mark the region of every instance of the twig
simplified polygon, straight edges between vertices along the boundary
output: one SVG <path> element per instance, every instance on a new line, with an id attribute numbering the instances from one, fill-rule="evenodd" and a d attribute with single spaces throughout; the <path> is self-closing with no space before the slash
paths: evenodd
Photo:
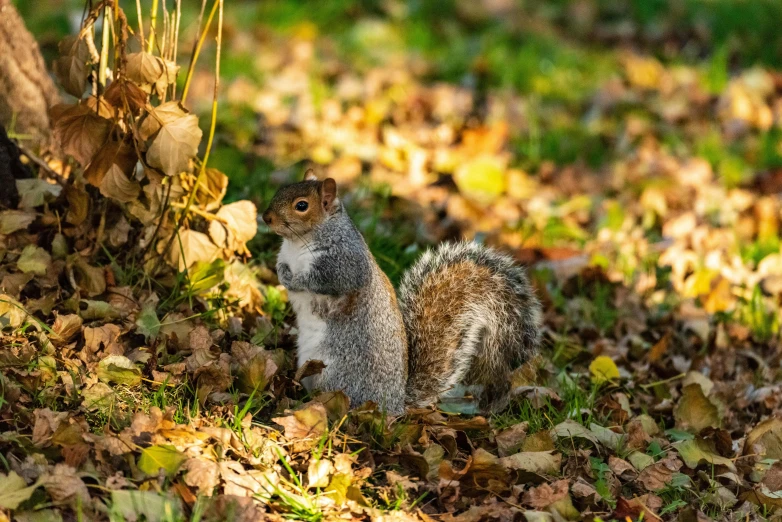
<path id="1" fill-rule="evenodd" d="M 20 143 L 15 144 L 21 153 L 46 172 L 49 176 L 52 179 L 60 185 L 64 186 L 68 183 L 60 174 L 55 171 L 42 159 L 36 155 Z"/>

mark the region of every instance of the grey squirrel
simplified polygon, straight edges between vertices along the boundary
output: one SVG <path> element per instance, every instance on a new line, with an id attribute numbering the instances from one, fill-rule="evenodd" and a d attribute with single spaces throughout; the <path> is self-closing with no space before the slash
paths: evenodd
<path id="1" fill-rule="evenodd" d="M 326 391 L 343 390 L 354 406 L 372 400 L 391 414 L 403 414 L 405 406 L 424 407 L 436 402 L 441 395 L 459 383 L 484 385 L 484 405 L 505 398 L 511 370 L 535 353 L 540 337 L 540 306 L 523 269 L 506 256 L 475 243 L 445 243 L 425 253 L 403 276 L 398 298 L 388 278 L 378 266 L 367 245 L 338 198 L 336 182 L 330 178 L 319 181 L 310 169 L 304 181 L 280 188 L 262 217 L 269 227 L 283 239 L 277 263 L 278 280 L 288 291 L 289 299 L 296 314 L 298 334 L 297 362 L 300 367 L 310 360 L 319 360 L 326 364 L 321 374 L 305 379 L 304 387 Z"/>

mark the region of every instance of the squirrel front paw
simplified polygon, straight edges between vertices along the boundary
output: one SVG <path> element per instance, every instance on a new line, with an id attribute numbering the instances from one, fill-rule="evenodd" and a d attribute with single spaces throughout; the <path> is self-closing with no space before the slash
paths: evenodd
<path id="1" fill-rule="evenodd" d="M 293 277 L 293 275 L 289 265 L 286 263 L 280 263 L 277 268 L 277 272 L 278 278 L 281 284 L 288 289 L 290 289 Z"/>

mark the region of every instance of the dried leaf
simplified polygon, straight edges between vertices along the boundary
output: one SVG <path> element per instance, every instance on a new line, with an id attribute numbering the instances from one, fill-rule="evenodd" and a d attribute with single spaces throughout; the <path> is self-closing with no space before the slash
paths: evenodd
<path id="1" fill-rule="evenodd" d="M 26 229 L 30 224 L 34 222 L 37 216 L 34 212 L 19 210 L 7 210 L 3 211 L 0 211 L 0 235 L 4 235 L 11 234 L 20 230 Z"/>
<path id="2" fill-rule="evenodd" d="M 200 495 L 212 496 L 214 489 L 218 486 L 220 473 L 219 465 L 215 462 L 201 458 L 190 458 L 184 463 L 183 468 L 185 471 L 184 479 L 186 484 L 197 489 Z"/>
<path id="3" fill-rule="evenodd" d="M 546 508 L 568 496 L 569 489 L 568 484 L 568 480 L 560 480 L 549 484 L 545 483 L 537 487 L 534 487 L 524 492 L 522 499 L 523 503 L 537 509 L 541 509 Z"/>
<path id="4" fill-rule="evenodd" d="M 559 473 L 562 458 L 561 454 L 550 451 L 540 451 L 538 452 L 521 452 L 505 457 L 499 459 L 500 464 L 511 470 L 517 470 L 548 475 L 555 475 Z"/>
<path id="5" fill-rule="evenodd" d="M 637 481 L 644 486 L 647 491 L 657 491 L 664 488 L 670 481 L 674 473 L 678 472 L 682 465 L 682 461 L 674 455 L 670 455 L 645 469 L 638 476 Z"/>
<path id="6" fill-rule="evenodd" d="M 216 215 L 223 221 L 214 220 L 210 223 L 209 234 L 216 245 L 233 251 L 244 252 L 246 243 L 254 237 L 257 231 L 257 209 L 251 201 L 240 201 L 222 206 Z"/>
<path id="7" fill-rule="evenodd" d="M 144 52 L 128 53 L 125 72 L 128 78 L 140 86 L 148 93 L 151 91 L 151 87 L 163 74 L 163 64 L 161 59 L 149 53 Z"/>
<path id="8" fill-rule="evenodd" d="M 716 406 L 704 395 L 703 390 L 700 384 L 695 383 L 687 385 L 683 389 L 681 398 L 674 413 L 677 422 L 677 426 L 698 432 L 705 428 L 710 427 L 718 428 L 720 424 L 719 412 Z"/>
<path id="9" fill-rule="evenodd" d="M 55 74 L 66 92 L 80 99 L 85 91 L 89 70 L 86 65 L 90 58 L 89 50 L 85 40 L 75 35 L 71 35 L 64 38 L 59 44 L 60 57 L 55 60 L 52 66 Z"/>
<path id="10" fill-rule="evenodd" d="M 126 203 L 133 201 L 137 199 L 141 189 L 139 183 L 134 180 L 129 179 L 118 165 L 112 164 L 106 173 L 99 185 L 101 194 L 107 197 Z"/>
<path id="11" fill-rule="evenodd" d="M 60 104 L 51 109 L 51 115 L 53 126 L 54 136 L 59 141 L 65 152 L 73 157 L 83 166 L 88 165 L 99 150 L 107 143 L 109 134 L 113 124 L 110 120 L 99 116 L 85 104 L 69 105 Z"/>
<path id="12" fill-rule="evenodd" d="M 154 109 L 145 119 L 140 128 L 141 135 L 146 139 L 154 136 L 147 152 L 146 158 L 148 163 L 151 167 L 159 169 L 168 176 L 174 176 L 188 169 L 189 162 L 196 154 L 202 135 L 197 116 L 185 112 L 176 101 L 163 103 Z"/>
<path id="13" fill-rule="evenodd" d="M 285 437 L 290 440 L 299 439 L 318 439 L 327 431 L 327 413 L 323 404 L 316 402 L 310 402 L 286 417 L 280 417 L 272 418 L 272 421 L 283 426 Z"/>
<path id="14" fill-rule="evenodd" d="M 24 273 L 32 273 L 38 275 L 44 275 L 51 264 L 51 256 L 47 251 L 33 244 L 24 248 L 17 262 L 17 268 Z"/>
<path id="15" fill-rule="evenodd" d="M 40 484 L 37 482 L 28 487 L 24 479 L 19 476 L 16 472 L 10 471 L 8 475 L 0 474 L 0 507 L 4 509 L 8 509 L 12 510 L 17 509 L 19 505 L 29 499 L 35 490 Z"/>
<path id="16" fill-rule="evenodd" d="M 198 262 L 212 262 L 217 256 L 219 251 L 218 247 L 214 245 L 207 235 L 193 230 L 187 229 L 179 232 L 178 240 L 175 240 L 173 245 L 168 253 L 167 260 L 172 267 L 177 267 L 179 271 L 183 271 Z"/>
<path id="17" fill-rule="evenodd" d="M 35 208 L 53 200 L 59 196 L 62 190 L 60 185 L 54 184 L 41 179 L 20 179 L 16 181 L 16 187 L 21 199 L 19 205 L 22 208 Z"/>

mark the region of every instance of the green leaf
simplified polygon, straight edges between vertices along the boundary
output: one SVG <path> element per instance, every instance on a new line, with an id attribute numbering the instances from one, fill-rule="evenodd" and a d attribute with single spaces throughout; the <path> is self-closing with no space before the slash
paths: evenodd
<path id="1" fill-rule="evenodd" d="M 21 179 L 16 181 L 17 190 L 21 198 L 19 205 L 20 208 L 33 208 L 42 205 L 47 201 L 51 201 L 59 196 L 62 190 L 60 185 L 48 183 L 47 181 L 39 179 Z"/>
<path id="2" fill-rule="evenodd" d="M 0 474 L 0 507 L 4 509 L 17 509 L 19 505 L 30 498 L 34 491 L 40 484 L 37 482 L 28 487 L 24 479 L 13 471 L 6 475 Z"/>
<path id="3" fill-rule="evenodd" d="M 111 493 L 112 504 L 111 509 L 112 513 L 120 520 L 137 520 L 143 517 L 148 522 L 161 522 L 165 520 L 179 520 L 183 518 L 183 510 L 180 502 L 175 498 L 161 495 L 151 491 L 123 490 L 116 490 Z"/>
<path id="4" fill-rule="evenodd" d="M 101 360 L 98 366 L 97 373 L 98 377 L 101 381 L 132 386 L 138 385 L 141 381 L 141 372 L 135 365 L 135 364 L 126 357 L 118 355 L 111 355 Z"/>
<path id="5" fill-rule="evenodd" d="M 24 273 L 32 273 L 38 275 L 44 275 L 51 262 L 51 255 L 43 249 L 31 243 L 24 248 L 17 262 L 17 268 Z"/>
<path id="6" fill-rule="evenodd" d="M 696 469 L 700 462 L 705 462 L 712 465 L 723 465 L 735 473 L 736 469 L 735 465 L 730 459 L 720 456 L 707 447 L 706 443 L 700 439 L 695 439 L 681 442 L 674 445 L 680 456 L 687 466 L 692 469 Z"/>
<path id="7" fill-rule="evenodd" d="M 146 304 L 143 308 L 137 319 L 136 324 L 138 333 L 144 335 L 147 340 L 156 338 L 161 328 L 161 323 L 157 316 L 154 305 L 150 304 Z"/>
<path id="8" fill-rule="evenodd" d="M 156 476 L 161 468 L 166 472 L 167 476 L 171 477 L 175 474 L 187 458 L 184 454 L 171 445 L 158 445 L 142 449 L 138 462 L 138 468 L 149 476 Z"/>

